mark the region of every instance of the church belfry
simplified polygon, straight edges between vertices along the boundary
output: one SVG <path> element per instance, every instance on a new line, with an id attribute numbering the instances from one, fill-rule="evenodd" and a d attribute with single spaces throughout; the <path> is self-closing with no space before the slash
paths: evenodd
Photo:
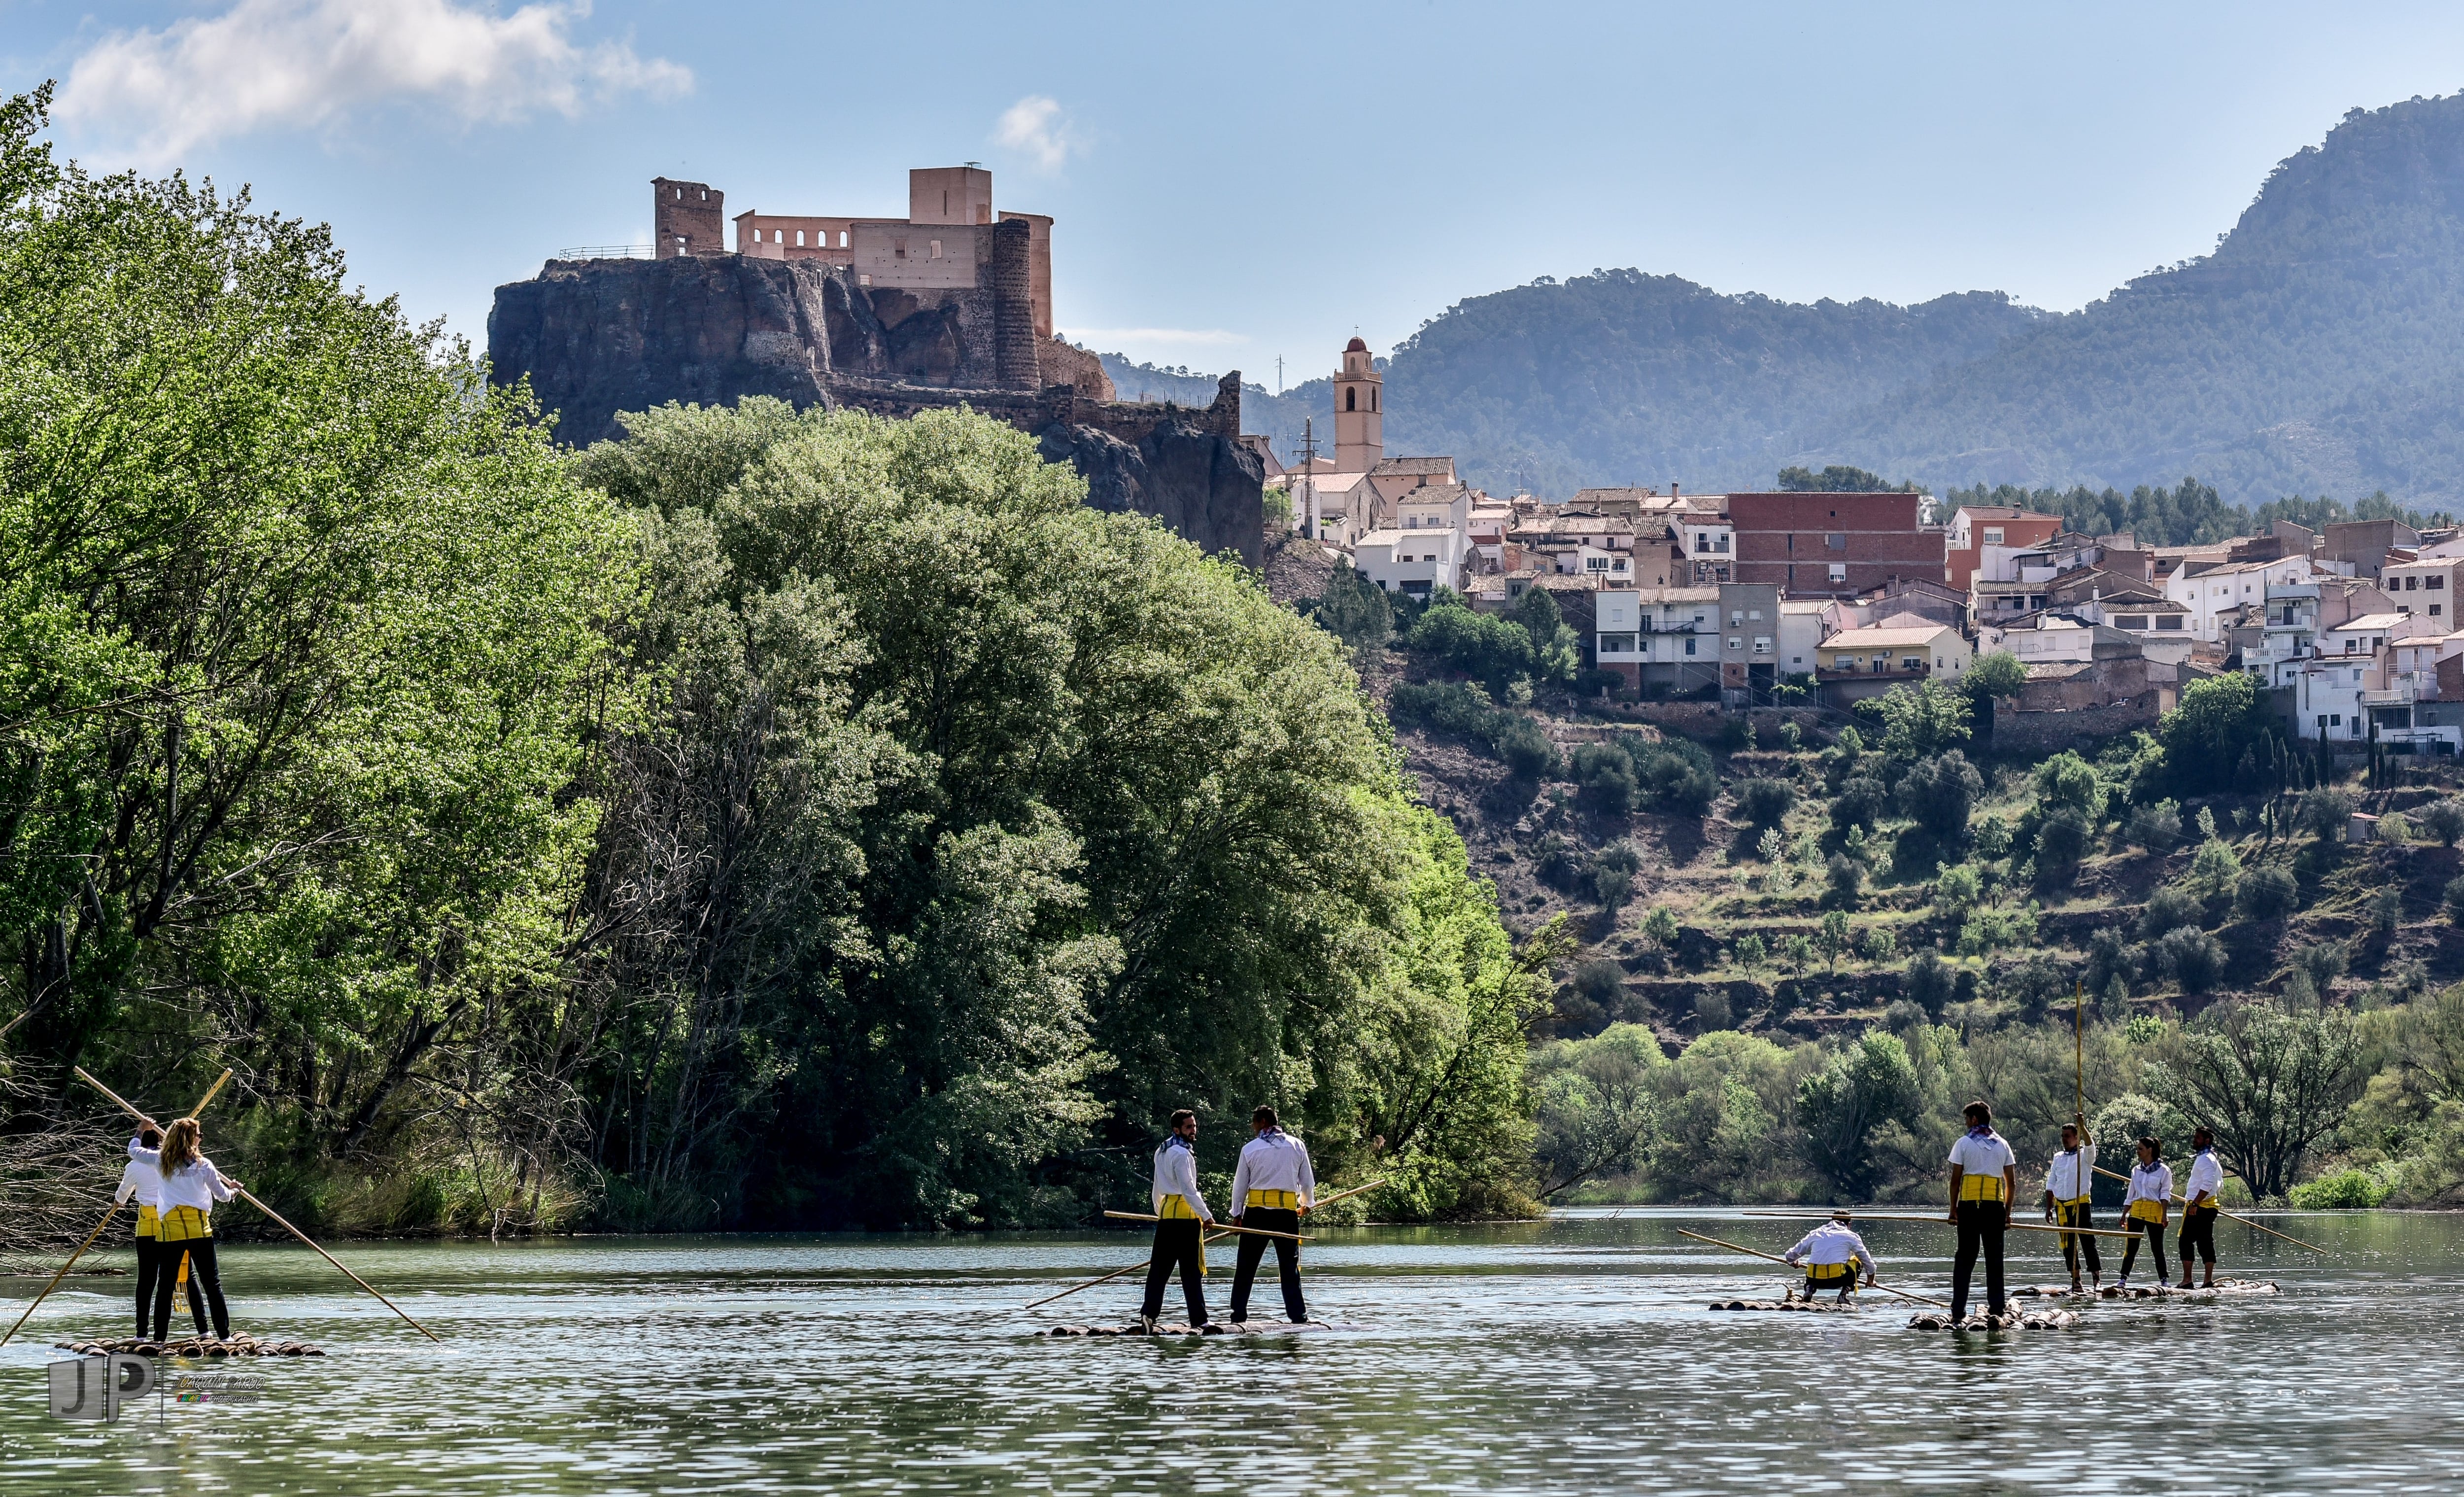
<path id="1" fill-rule="evenodd" d="M 1335 411 L 1335 471 L 1346 473 L 1368 473 L 1382 459 L 1381 374 L 1375 369 L 1365 342 L 1356 337 L 1349 341 L 1333 382 Z"/>

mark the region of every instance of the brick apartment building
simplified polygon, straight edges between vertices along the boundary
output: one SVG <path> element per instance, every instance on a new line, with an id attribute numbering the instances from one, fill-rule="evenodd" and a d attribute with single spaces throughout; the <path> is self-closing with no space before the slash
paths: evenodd
<path id="1" fill-rule="evenodd" d="M 1776 584 L 1789 593 L 1852 596 L 1903 579 L 1944 582 L 1947 557 L 1945 531 L 1923 524 L 1922 495 L 1903 493 L 1782 493 L 1729 494 L 1727 503 L 1735 548 L 1735 583 Z"/>

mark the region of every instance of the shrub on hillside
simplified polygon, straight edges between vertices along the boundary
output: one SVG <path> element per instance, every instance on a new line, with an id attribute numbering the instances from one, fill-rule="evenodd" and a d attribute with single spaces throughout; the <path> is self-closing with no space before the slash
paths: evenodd
<path id="1" fill-rule="evenodd" d="M 2276 864 L 2263 864 L 2244 870 L 2235 883 L 2234 893 L 2235 905 L 2246 917 L 2255 920 L 2273 920 L 2291 913 L 2298 905 L 2299 892 L 2297 881 L 2289 870 Z M 2455 910 L 2455 887 L 2449 889 L 2450 908 Z"/>
<path id="2" fill-rule="evenodd" d="M 1561 765 L 1557 751 L 1536 720 L 1521 715 L 1499 715 L 1508 717 L 1491 736 L 1492 746 L 1512 773 L 1522 779 L 1534 781 L 1554 775 Z"/>
<path id="3" fill-rule="evenodd" d="M 1952 750 L 1916 762 L 1901 780 L 1896 793 L 1901 810 L 1926 831 L 1945 843 L 1955 842 L 1965 835 L 1971 807 L 1984 789 L 1983 778 L 1959 750 Z"/>
<path id="4" fill-rule="evenodd" d="M 1529 634 L 1520 624 L 1500 616 L 1478 613 L 1451 598 L 1429 607 L 1404 638 L 1409 649 L 1485 682 L 1498 695 L 1513 682 L 1529 677 L 1538 664 Z"/>
<path id="5" fill-rule="evenodd" d="M 2453 847 L 2464 836 L 2464 802 L 2450 798 L 2434 802 L 2419 809 L 2414 816 L 2422 829 L 2438 840 L 2442 846 Z"/>
<path id="6" fill-rule="evenodd" d="M 2185 925 L 2167 932 L 2153 944 L 2153 954 L 2161 973 L 2187 994 L 2203 994 L 2211 989 L 2222 972 L 2225 958 L 2221 947 L 2213 936 L 2195 926 Z"/>
<path id="7" fill-rule="evenodd" d="M 1870 830 L 1876 828 L 1888 804 L 1887 792 L 1881 780 L 1859 775 L 1845 781 L 1832 802 L 1829 814 L 1832 826 L 1842 830 L 1854 826 L 1862 826 Z"/>
<path id="8" fill-rule="evenodd" d="M 2126 826 L 2125 834 L 2129 842 L 2152 853 L 2163 854 L 2179 844 L 2182 834 L 2182 822 L 2176 801 L 2167 799 L 2133 808 Z"/>
<path id="9" fill-rule="evenodd" d="M 1498 715 L 1489 695 L 1477 685 L 1460 682 L 1425 683 L 1403 682 L 1394 687 L 1388 701 L 1389 716 L 1398 725 L 1469 737 L 1486 737 L 1491 730 L 1491 718 Z"/>
<path id="10" fill-rule="evenodd" d="M 2033 777 L 2039 801 L 2046 808 L 2072 808 L 2092 822 L 2102 815 L 2105 792 L 2094 766 L 2074 751 L 2066 750 L 2037 764 Z"/>
<path id="11" fill-rule="evenodd" d="M 2391 1186 L 2372 1172 L 2357 1168 L 2348 1168 L 2295 1187 L 2287 1195 L 2295 1209 L 2309 1211 L 2368 1209 L 2381 1205 L 2391 1192 Z"/>
<path id="12" fill-rule="evenodd" d="M 2065 806 L 2048 816 L 2038 830 L 2035 861 L 2040 877 L 2057 884 L 2066 884 L 2075 875 L 2079 863 L 2086 855 L 2092 831 L 2087 817 L 2076 808 Z"/>
<path id="13" fill-rule="evenodd" d="M 1918 1004 L 1928 1018 L 1938 1018 L 1950 1001 L 1955 983 L 1954 970 L 1933 950 L 1923 950 L 1910 959 L 1903 978 L 1903 986 L 1908 1000 Z"/>
<path id="14" fill-rule="evenodd" d="M 1622 816 L 1632 810 L 1638 788 L 1631 760 L 1621 748 L 1612 743 L 1596 742 L 1578 745 L 1572 756 L 1570 772 L 1584 805 L 1597 813 Z"/>
<path id="15" fill-rule="evenodd" d="M 1832 898 L 1847 908 L 1855 908 L 1859 898 L 1866 870 L 1862 863 L 1843 855 L 1835 854 L 1829 861 L 1826 870 L 1826 877 Z"/>
<path id="16" fill-rule="evenodd" d="M 1786 781 L 1769 778 L 1751 778 L 1735 786 L 1734 796 L 1737 812 L 1744 821 L 1755 826 L 1774 826 L 1780 824 L 1794 801 L 1794 787 Z"/>
<path id="17" fill-rule="evenodd" d="M 2150 895 L 2143 911 L 2140 922 L 2140 933 L 2143 939 L 2154 939 L 2176 927 L 2200 925 L 2204 918 L 2204 904 L 2192 892 L 2177 886 L 2167 885 L 2155 890 Z"/>

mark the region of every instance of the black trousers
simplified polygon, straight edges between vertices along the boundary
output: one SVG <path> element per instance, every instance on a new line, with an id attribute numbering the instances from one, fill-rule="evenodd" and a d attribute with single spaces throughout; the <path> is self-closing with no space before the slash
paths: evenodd
<path id="1" fill-rule="evenodd" d="M 2101 1257 L 2096 1237 L 2064 1235 L 2060 1239 L 2065 1265 L 2075 1280 L 2080 1276 L 2079 1258 L 2083 1250 L 2088 1273 L 2101 1277 Z M 2057 1223 L 2065 1227 L 2089 1228 L 2094 1227 L 2092 1204 L 2085 1200 L 2076 1203 L 2057 1202 Z"/>
<path id="2" fill-rule="evenodd" d="M 165 1255 L 156 1237 L 134 1237 L 138 1262 L 138 1270 L 135 1296 L 136 1335 L 142 1339 L 148 1337 L 159 1279 L 171 1283 L 176 1292 L 178 1255 L 176 1251 Z M 206 1302 L 201 1295 L 191 1294 L 190 1306 L 198 1333 L 203 1336 L 209 1329 Z"/>
<path id="3" fill-rule="evenodd" d="M 1954 1266 L 1951 1310 L 1953 1320 L 1964 1318 L 1973 1273 L 1980 1250 L 1985 1258 L 1989 1314 L 2001 1315 L 2006 1310 L 2004 1252 L 2006 1214 L 2000 1201 L 1961 1201 L 1957 1209 L 1957 1244 Z"/>
<path id="4" fill-rule="evenodd" d="M 1141 1311 L 1144 1316 L 1159 1316 L 1167 1280 L 1177 1266 L 1184 1293 L 1188 1324 L 1194 1327 L 1208 1323 L 1202 1282 L 1202 1223 L 1195 1220 L 1167 1220 L 1156 1222 Z"/>
<path id="5" fill-rule="evenodd" d="M 2212 1207 L 2185 1209 L 2178 1244 L 2182 1269 L 2186 1278 L 2190 1272 L 2192 1252 L 2195 1247 L 2202 1262 L 2211 1268 L 2216 1260 L 2213 1236 L 2218 1211 Z"/>
<path id="6" fill-rule="evenodd" d="M 2126 1279 L 2131 1272 L 2141 1247 L 2141 1235 L 2145 1237 L 2152 1251 L 2156 1275 L 2161 1281 L 2167 1277 L 2167 1262 L 2165 1243 L 2166 1226 L 2163 1222 L 2142 1219 L 2124 1218 L 2124 1229 L 2135 1234 L 2127 1242 L 2121 1275 Z"/>
<path id="7" fill-rule="evenodd" d="M 213 1239 L 209 1237 L 186 1241 L 162 1243 L 155 1291 L 152 1339 L 160 1341 L 167 1338 L 180 1253 L 185 1249 L 189 1259 L 191 1307 L 196 1304 L 200 1293 L 210 1310 L 215 1337 L 226 1340 L 230 1333 L 230 1316 L 219 1281 Z"/>
<path id="8" fill-rule="evenodd" d="M 1809 1302 L 1826 1288 L 1835 1290 L 1837 1298 L 1842 1301 L 1848 1298 L 1858 1280 L 1858 1276 L 1853 1273 L 1845 1277 L 1830 1279 L 1818 1279 L 1809 1275 L 1805 1282 L 1801 1298 Z"/>
<path id="9" fill-rule="evenodd" d="M 1246 1321 L 1246 1310 L 1255 1276 L 1267 1244 L 1271 1242 L 1276 1254 L 1283 1299 L 1287 1319 L 1298 1324 L 1308 1319 L 1299 1272 L 1299 1242 L 1244 1235 L 1240 1240 L 1230 1314 L 1235 1323 Z M 1286 1209 L 1253 1209 L 1245 1212 L 1241 1224 L 1258 1230 L 1297 1234 L 1302 1222 L 1298 1211 Z"/>

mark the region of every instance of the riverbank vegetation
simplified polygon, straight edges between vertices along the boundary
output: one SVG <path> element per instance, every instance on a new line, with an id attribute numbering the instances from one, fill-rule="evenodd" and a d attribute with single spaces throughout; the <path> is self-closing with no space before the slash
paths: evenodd
<path id="1" fill-rule="evenodd" d="M 895 423 L 767 404 L 641 413 L 627 441 L 562 454 L 521 391 L 492 388 L 462 348 L 349 289 L 328 235 L 186 180 L 88 176 L 41 146 L 39 96 L 0 117 L 0 905 L 8 929 L 5 1158 L 16 1201 L 43 1195 L 62 1226 L 108 1193 L 108 1156 L 65 1169 L 56 1145 L 118 1126 L 67 1069 L 80 1064 L 169 1116 L 229 1065 L 237 1078 L 207 1121 L 214 1152 L 303 1226 L 383 1231 L 1061 1223 L 1145 1199 L 1146 1157 L 1170 1108 L 1206 1111 L 1205 1163 L 1227 1172 L 1252 1103 L 1280 1105 L 1332 1179 L 1390 1178 L 1370 1208 L 1399 1217 L 1529 1211 L 1524 1063 L 1562 939 L 1547 927 L 1511 940 L 1450 826 L 1410 796 L 1389 736 L 1332 636 L 1272 604 L 1251 575 L 1133 516 L 1106 516 L 1021 432 L 963 411 Z"/>

